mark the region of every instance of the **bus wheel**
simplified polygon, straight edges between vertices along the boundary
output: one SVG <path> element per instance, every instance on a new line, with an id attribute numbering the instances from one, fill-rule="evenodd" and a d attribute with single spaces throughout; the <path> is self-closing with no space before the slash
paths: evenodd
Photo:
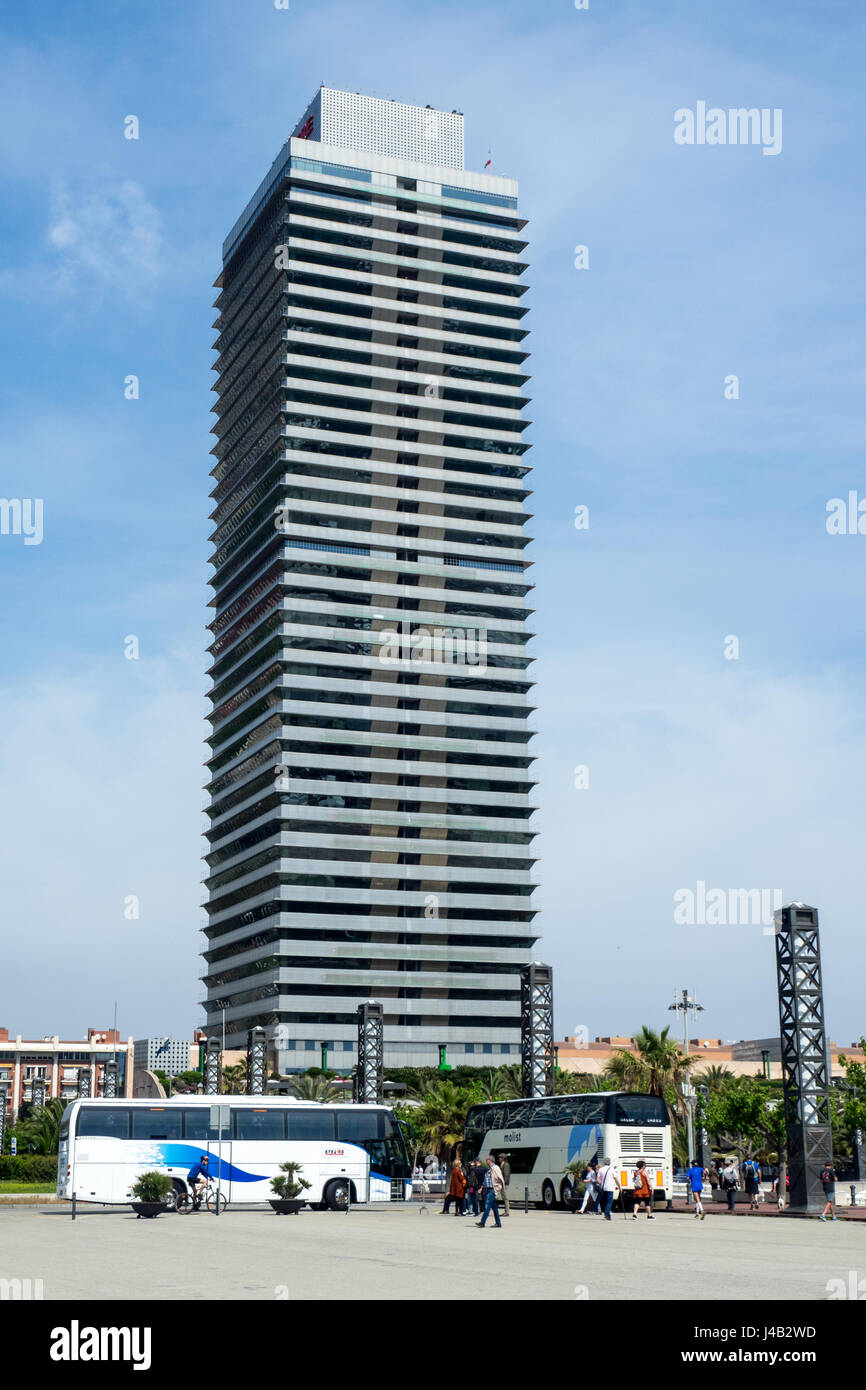
<path id="1" fill-rule="evenodd" d="M 571 1182 L 566 1179 L 563 1183 L 561 1189 L 561 1201 L 563 1205 L 567 1205 L 573 1196 L 573 1188 Z"/>
<path id="2" fill-rule="evenodd" d="M 543 1183 L 542 1192 L 542 1204 L 544 1209 L 549 1211 L 554 1209 L 556 1205 L 556 1194 L 553 1186 L 551 1182 L 547 1180 Z"/>
<path id="3" fill-rule="evenodd" d="M 172 1187 L 166 1194 L 164 1200 L 165 1207 L 170 1211 L 176 1211 L 181 1191 L 174 1183 Z"/>
<path id="4" fill-rule="evenodd" d="M 349 1183 L 345 1180 L 333 1180 L 327 1186 L 323 1194 L 325 1203 L 328 1209 L 334 1211 L 345 1211 L 349 1203 Z"/>

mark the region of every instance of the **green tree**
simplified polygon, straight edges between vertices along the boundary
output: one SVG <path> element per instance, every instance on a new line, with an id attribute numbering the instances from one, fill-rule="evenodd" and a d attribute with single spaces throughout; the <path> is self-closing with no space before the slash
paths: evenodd
<path id="1" fill-rule="evenodd" d="M 518 1098 L 522 1093 L 520 1067 L 516 1066 L 482 1068 L 470 1082 L 469 1089 L 477 1090 L 479 1101 L 498 1101 Z"/>
<path id="2" fill-rule="evenodd" d="M 608 1089 L 608 1082 L 603 1074 L 599 1075 L 588 1074 L 558 1070 L 555 1075 L 555 1094 L 577 1094 Z"/>
<path id="3" fill-rule="evenodd" d="M 701 1105 L 701 1118 L 710 1135 L 715 1137 L 717 1147 L 724 1151 L 736 1150 L 740 1160 L 749 1152 L 765 1163 L 779 1162 L 780 1168 L 786 1161 L 786 1135 L 783 1103 L 780 1083 L 768 1083 L 761 1077 L 738 1076 L 708 1095 Z"/>
<path id="4" fill-rule="evenodd" d="M 203 1079 L 201 1072 L 197 1069 L 190 1069 L 177 1074 L 173 1079 L 175 1083 L 181 1083 L 194 1089 L 201 1084 Z"/>
<path id="5" fill-rule="evenodd" d="M 839 1060 L 845 1074 L 845 1089 L 843 1093 L 842 1110 L 845 1123 L 850 1130 L 866 1130 L 866 1037 L 860 1037 L 861 1058 L 851 1058 L 845 1055 L 840 1056 Z"/>
<path id="6" fill-rule="evenodd" d="M 716 1064 L 707 1065 L 700 1073 L 694 1073 L 691 1077 L 693 1084 L 705 1085 L 711 1093 L 724 1087 L 732 1079 L 734 1074 L 726 1067 Z"/>
<path id="7" fill-rule="evenodd" d="M 48 1100 L 45 1106 L 31 1110 L 26 1119 L 19 1121 L 14 1130 L 20 1147 L 38 1154 L 56 1154 L 59 1146 L 59 1133 L 62 1116 L 69 1101 L 56 1097 Z"/>
<path id="8" fill-rule="evenodd" d="M 248 1062 L 245 1058 L 239 1064 L 224 1066 L 222 1070 L 222 1088 L 223 1094 L 234 1095 L 245 1093 L 248 1076 Z"/>
<path id="9" fill-rule="evenodd" d="M 419 1107 L 413 1109 L 412 1122 L 421 1139 L 422 1145 L 442 1159 L 450 1161 L 463 1138 L 466 1116 L 470 1106 L 484 1099 L 480 1088 L 461 1088 L 448 1079 L 426 1089 Z"/>
<path id="10" fill-rule="evenodd" d="M 289 1084 L 289 1093 L 299 1099 L 318 1103 L 333 1102 L 347 1098 L 342 1088 L 335 1086 L 331 1078 L 327 1075 L 321 1073 L 317 1075 L 306 1075 L 293 1078 Z"/>
<path id="11" fill-rule="evenodd" d="M 681 1089 L 697 1059 L 685 1055 L 676 1041 L 669 1037 L 669 1025 L 657 1032 L 643 1025 L 634 1038 L 635 1051 L 620 1050 L 613 1054 L 605 1071 L 605 1077 L 611 1088 L 639 1092 L 660 1097 L 665 1100 L 673 1123 L 684 1113 Z"/>

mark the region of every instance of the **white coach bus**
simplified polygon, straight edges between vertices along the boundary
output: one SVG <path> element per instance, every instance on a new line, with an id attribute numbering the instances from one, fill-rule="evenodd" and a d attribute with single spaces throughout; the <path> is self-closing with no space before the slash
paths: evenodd
<path id="1" fill-rule="evenodd" d="M 643 1157 L 656 1202 L 668 1201 L 672 1195 L 672 1161 L 670 1120 L 664 1099 L 643 1094 L 622 1092 L 591 1092 L 479 1104 L 469 1110 L 464 1127 L 463 1159 L 506 1153 L 511 1167 L 510 1200 L 519 1202 L 527 1188 L 529 1200 L 551 1210 L 571 1197 L 572 1178 L 564 1169 L 575 1159 L 582 1165 L 609 1155 L 627 1199 L 633 1189 L 635 1164 Z"/>
<path id="2" fill-rule="evenodd" d="M 411 1174 L 402 1131 L 388 1106 L 345 1104 L 316 1104 L 282 1096 L 180 1096 L 165 1099 L 81 1099 L 71 1102 L 63 1113 L 59 1141 L 57 1192 L 60 1197 L 93 1203 L 124 1204 L 131 1202 L 131 1186 L 143 1171 L 160 1170 L 171 1176 L 176 1196 L 187 1192 L 187 1174 L 203 1153 L 209 1156 L 208 1172 L 219 1178 L 222 1195 L 232 1206 L 265 1203 L 272 1194 L 270 1179 L 278 1174 L 280 1162 L 297 1160 L 311 1188 L 304 1194 L 306 1202 L 338 1210 L 350 1203 L 408 1200 L 411 1195 Z M 210 1125 L 211 1103 L 224 1106 L 228 1123 L 221 1133 Z"/>

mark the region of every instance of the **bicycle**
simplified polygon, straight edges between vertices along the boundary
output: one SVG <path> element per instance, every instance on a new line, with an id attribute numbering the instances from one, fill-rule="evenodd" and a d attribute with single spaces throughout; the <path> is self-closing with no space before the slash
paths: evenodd
<path id="1" fill-rule="evenodd" d="M 224 1192 L 217 1189 L 215 1181 L 211 1178 L 206 1183 L 204 1187 L 192 1192 L 187 1189 L 184 1193 L 178 1195 L 175 1209 L 178 1214 L 189 1214 L 200 1209 L 203 1203 L 209 1212 L 217 1212 L 222 1213 L 226 1208 L 228 1200 Z"/>

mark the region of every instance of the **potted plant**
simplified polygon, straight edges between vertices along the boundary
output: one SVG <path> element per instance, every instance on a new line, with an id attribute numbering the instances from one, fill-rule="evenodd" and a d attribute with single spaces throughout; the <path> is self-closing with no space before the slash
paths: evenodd
<path id="1" fill-rule="evenodd" d="M 138 1217 L 152 1218 L 167 1210 L 166 1199 L 168 1192 L 173 1189 L 173 1182 L 167 1174 L 154 1170 L 143 1173 L 137 1178 L 131 1189 L 134 1200 L 131 1204 Z"/>
<path id="2" fill-rule="evenodd" d="M 564 1194 L 563 1205 L 572 1212 L 579 1210 L 586 1190 L 583 1174 L 586 1170 L 587 1164 L 585 1160 L 575 1159 L 568 1164 L 564 1170 L 569 1176 L 567 1184 L 567 1195 Z"/>
<path id="3" fill-rule="evenodd" d="M 287 1161 L 280 1164 L 280 1175 L 271 1179 L 271 1187 L 276 1196 L 268 1200 L 277 1214 L 296 1214 L 305 1203 L 300 1194 L 311 1186 L 308 1181 L 298 1176 L 302 1167 L 299 1162 Z"/>

